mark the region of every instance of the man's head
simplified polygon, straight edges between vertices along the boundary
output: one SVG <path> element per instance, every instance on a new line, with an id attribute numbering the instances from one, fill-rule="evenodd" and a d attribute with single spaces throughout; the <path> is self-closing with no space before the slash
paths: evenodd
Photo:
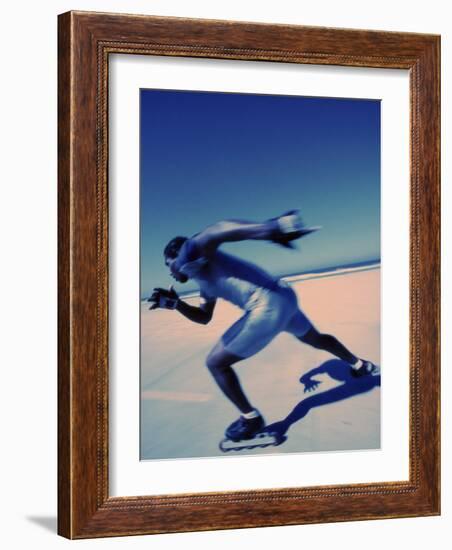
<path id="1" fill-rule="evenodd" d="M 184 243 L 188 240 L 187 237 L 177 236 L 170 241 L 166 246 L 164 250 L 165 263 L 169 268 L 171 272 L 172 277 L 179 282 L 183 283 L 187 282 L 188 278 L 186 275 L 178 271 L 173 267 L 175 262 Z"/>

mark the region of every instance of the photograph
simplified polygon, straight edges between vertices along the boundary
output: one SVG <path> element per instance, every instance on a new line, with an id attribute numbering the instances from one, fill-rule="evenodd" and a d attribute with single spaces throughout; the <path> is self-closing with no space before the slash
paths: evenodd
<path id="1" fill-rule="evenodd" d="M 380 449 L 380 407 L 381 135 L 381 102 L 375 99 L 296 96 L 158 89 L 140 89 L 140 461 Z"/>

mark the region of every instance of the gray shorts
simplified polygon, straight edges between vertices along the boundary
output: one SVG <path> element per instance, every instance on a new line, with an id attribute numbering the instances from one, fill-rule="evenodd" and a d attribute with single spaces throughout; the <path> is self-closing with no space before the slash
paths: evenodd
<path id="1" fill-rule="evenodd" d="M 247 304 L 245 314 L 227 330 L 221 339 L 224 349 L 228 352 L 243 358 L 252 356 L 267 346 L 276 335 L 283 331 L 288 332 L 297 337 L 303 336 L 312 328 L 312 324 L 298 306 L 296 294 L 286 283 L 280 282 L 278 290 L 272 290 L 260 288 L 254 292 Z"/>

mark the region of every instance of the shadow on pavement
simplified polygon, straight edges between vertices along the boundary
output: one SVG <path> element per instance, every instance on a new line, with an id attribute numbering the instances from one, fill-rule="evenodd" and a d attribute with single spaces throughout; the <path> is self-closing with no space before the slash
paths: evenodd
<path id="1" fill-rule="evenodd" d="M 291 426 L 298 421 L 306 416 L 311 409 L 344 400 L 360 394 L 368 392 L 375 388 L 380 386 L 381 380 L 381 376 L 367 376 L 359 378 L 352 377 L 350 373 L 350 365 L 340 360 L 335 359 L 329 360 L 305 374 L 300 380 L 307 388 L 314 390 L 321 383 L 312 379 L 313 376 L 321 374 L 327 374 L 332 378 L 343 383 L 335 388 L 307 397 L 298 403 L 285 419 L 279 421 L 267 426 L 267 430 L 277 432 L 280 437 L 285 440 L 285 435 Z"/>

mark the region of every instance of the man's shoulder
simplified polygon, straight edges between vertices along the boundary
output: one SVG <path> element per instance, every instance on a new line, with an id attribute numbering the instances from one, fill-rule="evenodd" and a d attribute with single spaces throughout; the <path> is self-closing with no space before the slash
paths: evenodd
<path id="1" fill-rule="evenodd" d="M 186 262 L 195 260 L 202 256 L 201 250 L 197 243 L 195 237 L 190 237 L 192 238 L 187 239 L 183 245 L 180 251 L 179 256 L 182 261 Z"/>
<path id="2" fill-rule="evenodd" d="M 180 251 L 177 261 L 179 270 L 183 273 L 190 277 L 195 277 L 206 264 L 208 260 L 203 256 L 202 251 L 197 244 L 195 239 L 191 238 L 185 242 Z"/>

